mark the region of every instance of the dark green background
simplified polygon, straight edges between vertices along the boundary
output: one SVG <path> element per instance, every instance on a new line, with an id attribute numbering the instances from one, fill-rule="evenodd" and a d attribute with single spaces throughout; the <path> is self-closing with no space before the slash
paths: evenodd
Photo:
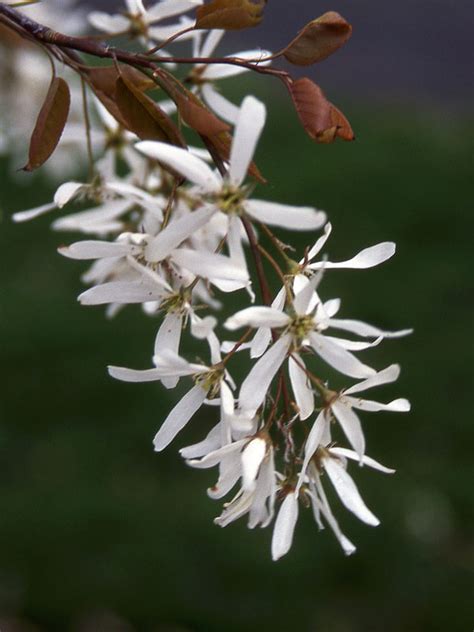
<path id="1" fill-rule="evenodd" d="M 387 328 L 415 327 L 414 336 L 386 343 L 363 356 L 380 368 L 396 361 L 402 364 L 401 380 L 380 392 L 380 398 L 408 396 L 414 408 L 409 415 L 382 413 L 364 416 L 369 454 L 398 470 L 392 478 L 368 470 L 354 472 L 363 495 L 383 523 L 371 530 L 335 504 L 342 528 L 359 547 L 355 557 L 345 558 L 330 532 L 318 533 L 309 512 L 301 512 L 292 552 L 278 563 L 270 562 L 270 530 L 249 532 L 243 523 L 220 529 L 211 523 L 221 508 L 204 494 L 215 473 L 191 470 L 182 463 L 175 449 L 203 436 L 214 420 L 208 412 L 196 418 L 165 454 L 153 454 L 151 439 L 176 396 L 155 384 L 132 385 L 115 382 L 106 375 L 106 364 L 148 367 L 157 323 L 131 307 L 108 323 L 100 308 L 83 308 L 76 302 L 83 265 L 60 258 L 55 247 L 74 238 L 49 232 L 50 217 L 25 225 L 12 225 L 10 213 L 48 201 L 55 189 L 38 175 L 9 180 L 5 161 L 2 165 L 0 245 L 2 395 L 0 435 L 0 607 L 2 632 L 17 631 L 13 618 L 34 622 L 42 630 L 230 631 L 279 630 L 331 632 L 472 630 L 472 550 L 472 293 L 469 255 L 472 241 L 472 122 L 459 116 L 418 110 L 352 106 L 342 102 L 354 125 L 358 142 L 321 148 L 305 138 L 294 116 L 281 103 L 272 109 L 257 159 L 270 184 L 257 195 L 284 202 L 315 205 L 327 211 L 335 229 L 326 251 L 334 258 L 347 258 L 368 245 L 390 239 L 398 243 L 397 257 L 375 270 L 328 272 L 320 291 L 324 298 L 343 297 L 343 316 L 361 318 Z"/>

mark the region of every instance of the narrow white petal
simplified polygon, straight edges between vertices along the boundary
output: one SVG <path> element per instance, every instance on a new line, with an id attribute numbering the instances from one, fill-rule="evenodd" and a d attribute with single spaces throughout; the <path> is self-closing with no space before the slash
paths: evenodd
<path id="1" fill-rule="evenodd" d="M 272 520 L 274 512 L 274 503 L 276 492 L 276 480 L 273 453 L 273 448 L 271 447 L 261 466 L 255 489 L 249 514 L 249 518 L 248 527 L 252 529 L 259 524 L 263 528 L 267 526 Z"/>
<path id="2" fill-rule="evenodd" d="M 125 304 L 143 303 L 149 301 L 161 300 L 165 294 L 164 289 L 158 286 L 138 281 L 132 282 L 118 281 L 116 282 L 110 282 L 95 286 L 80 294 L 78 298 L 79 302 L 83 305 L 99 305 L 112 303 Z"/>
<path id="3" fill-rule="evenodd" d="M 157 207 L 160 211 L 163 204 L 163 198 L 155 197 L 144 190 L 127 182 L 115 181 L 107 182 L 107 190 L 119 194 L 121 197 L 144 204 L 146 208 L 150 207 L 156 211 Z"/>
<path id="4" fill-rule="evenodd" d="M 219 448 L 221 444 L 220 442 L 221 434 L 221 423 L 220 423 L 213 427 L 204 440 L 198 443 L 186 447 L 179 450 L 180 455 L 187 460 L 202 457 L 211 452 Z"/>
<path id="5" fill-rule="evenodd" d="M 233 65 L 229 64 L 209 64 L 205 69 L 203 73 L 203 78 L 210 80 L 217 80 L 236 76 L 245 72 L 248 72 L 249 69 L 244 66 Z M 246 60 L 256 60 L 260 66 L 266 66 L 270 64 L 272 60 L 266 61 L 258 61 L 273 54 L 269 51 L 258 49 L 238 52 L 228 56 L 228 57 Z"/>
<path id="6" fill-rule="evenodd" d="M 248 271 L 233 263 L 231 259 L 223 255 L 213 254 L 181 248 L 172 252 L 171 257 L 176 264 L 190 271 L 195 275 L 210 279 L 213 282 L 218 279 L 244 282 L 248 282 Z"/>
<path id="7" fill-rule="evenodd" d="M 314 495 L 315 502 L 338 540 L 346 556 L 347 555 L 351 555 L 356 551 L 356 547 L 353 544 L 342 532 L 330 508 L 320 482 L 318 480 L 318 486 L 319 498 Z"/>
<path id="8" fill-rule="evenodd" d="M 57 208 L 57 205 L 54 203 L 49 203 L 31 209 L 15 213 L 12 217 L 13 221 L 17 223 L 25 222 L 40 216 L 49 212 Z"/>
<path id="9" fill-rule="evenodd" d="M 296 489 L 299 490 L 304 481 L 309 464 L 312 458 L 322 441 L 326 428 L 329 424 L 325 411 L 323 410 L 318 415 L 305 442 L 305 453 L 304 460 L 299 477 L 297 487 Z"/>
<path id="10" fill-rule="evenodd" d="M 222 513 L 219 517 L 215 518 L 214 523 L 222 527 L 226 526 L 239 518 L 249 511 L 253 496 L 253 492 L 245 492 L 239 491 L 236 497 L 227 505 Z M 208 492 L 210 496 L 209 489 Z"/>
<path id="11" fill-rule="evenodd" d="M 335 299 L 331 299 L 327 301 L 324 302 L 324 309 L 328 317 L 332 317 L 333 316 L 339 311 L 341 304 L 341 300 L 337 298 Z"/>
<path id="12" fill-rule="evenodd" d="M 345 395 L 351 394 L 366 390 L 382 384 L 391 383 L 398 379 L 400 372 L 400 366 L 396 364 L 393 364 L 369 378 L 352 386 L 344 391 Z"/>
<path id="13" fill-rule="evenodd" d="M 159 356 L 166 352 L 170 352 L 174 354 L 178 354 L 181 337 L 183 321 L 183 314 L 175 312 L 168 312 L 165 317 L 157 333 L 154 345 L 154 355 Z M 163 385 L 167 388 L 173 388 L 178 384 L 179 377 L 167 377 L 162 380 Z"/>
<path id="14" fill-rule="evenodd" d="M 58 252 L 68 258 L 82 260 L 96 259 L 114 257 L 123 257 L 128 255 L 139 254 L 142 249 L 140 246 L 125 243 L 89 240 L 76 242 L 66 247 L 62 247 L 58 248 Z"/>
<path id="15" fill-rule="evenodd" d="M 167 447 L 170 443 L 180 431 L 189 421 L 203 403 L 207 395 L 207 391 L 203 389 L 200 385 L 195 385 L 178 403 L 172 410 L 167 417 L 153 440 L 155 451 L 160 451 Z"/>
<path id="16" fill-rule="evenodd" d="M 84 187 L 84 183 L 72 182 L 67 182 L 60 186 L 57 190 L 54 197 L 54 201 L 56 205 L 60 208 L 64 206 L 72 199 L 76 196 L 80 189 Z"/>
<path id="17" fill-rule="evenodd" d="M 202 4 L 202 0 L 165 0 L 152 5 L 145 13 L 147 22 L 152 22 L 160 20 L 160 21 L 170 17 L 184 13 Z"/>
<path id="18" fill-rule="evenodd" d="M 267 327 L 260 327 L 257 331 L 251 343 L 250 358 L 258 358 L 266 351 L 271 341 L 271 329 Z M 273 300 L 271 306 L 276 309 L 282 311 L 284 308 L 286 300 L 286 291 L 284 287 L 282 287 Z"/>
<path id="19" fill-rule="evenodd" d="M 272 307 L 260 306 L 244 308 L 225 321 L 224 326 L 230 330 L 235 330 L 245 326 L 255 327 L 256 328 L 263 326 L 271 328 L 283 327 L 289 324 L 291 319 L 288 315 Z"/>
<path id="20" fill-rule="evenodd" d="M 390 474 L 395 472 L 395 470 L 384 466 L 372 458 L 364 455 L 362 459 L 362 464 L 382 472 Z M 359 455 L 355 451 L 345 448 L 335 447 L 330 449 L 330 453 L 357 461 L 361 461 Z"/>
<path id="21" fill-rule="evenodd" d="M 157 333 L 154 345 L 154 355 L 159 356 L 166 351 L 170 351 L 176 354 L 178 353 L 183 321 L 183 316 L 181 313 L 173 312 L 168 312 L 165 317 Z"/>
<path id="22" fill-rule="evenodd" d="M 207 192 L 216 192 L 222 187 L 222 179 L 216 174 L 212 170 L 205 162 L 188 151 L 184 149 L 170 145 L 166 143 L 151 141 L 143 141 L 136 144 L 137 149 L 149 157 L 157 160 L 170 167 L 179 173 L 191 182 L 197 185 Z"/>
<path id="23" fill-rule="evenodd" d="M 307 419 L 314 412 L 314 394 L 310 384 L 309 379 L 302 367 L 304 364 L 299 355 L 294 353 L 289 358 L 289 375 L 292 388 L 299 411 L 299 416 L 301 420 Z"/>
<path id="24" fill-rule="evenodd" d="M 127 31 L 130 26 L 129 20 L 119 15 L 110 15 L 104 12 L 98 11 L 93 11 L 88 14 L 88 20 L 91 25 L 98 30 L 108 33 L 116 33 L 124 31 Z"/>
<path id="25" fill-rule="evenodd" d="M 266 441 L 261 438 L 255 438 L 249 442 L 242 452 L 241 456 L 242 468 L 242 488 L 245 490 L 253 489 L 258 472 L 266 453 Z"/>
<path id="26" fill-rule="evenodd" d="M 361 461 L 365 450 L 365 439 L 359 418 L 350 406 L 346 405 L 342 402 L 337 400 L 330 406 L 350 443 L 359 456 Z"/>
<path id="27" fill-rule="evenodd" d="M 131 201 L 121 199 L 119 200 L 111 200 L 95 208 L 67 215 L 58 219 L 53 222 L 52 226 L 54 230 L 75 230 L 86 231 L 90 227 L 92 231 L 95 227 L 111 221 L 119 217 L 131 208 Z M 118 224 L 121 226 L 122 222 Z"/>
<path id="28" fill-rule="evenodd" d="M 266 327 L 261 327 L 256 331 L 255 335 L 250 344 L 250 358 L 259 358 L 266 350 L 271 342 L 272 338 L 272 333 L 270 328 Z"/>
<path id="29" fill-rule="evenodd" d="M 169 293 L 173 293 L 173 290 L 166 280 L 156 271 L 138 262 L 137 260 L 128 258 L 128 262 L 137 272 L 141 274 L 152 282 L 152 284 L 161 286 Z"/>
<path id="30" fill-rule="evenodd" d="M 345 507 L 354 514 L 362 521 L 372 526 L 376 526 L 381 523 L 372 512 L 367 507 L 362 499 L 354 482 L 350 476 L 342 466 L 338 463 L 336 459 L 330 458 L 324 458 L 323 463 L 324 467 L 340 499 Z"/>
<path id="31" fill-rule="evenodd" d="M 218 278 L 210 279 L 211 283 L 217 287 L 221 292 L 228 293 L 232 293 L 245 288 L 247 289 L 249 285 L 249 280 L 245 281 L 225 280 Z"/>
<path id="32" fill-rule="evenodd" d="M 332 225 L 328 222 L 324 227 L 324 234 L 320 237 L 309 251 L 308 254 L 307 260 L 310 261 L 321 251 L 329 237 L 332 231 Z M 299 263 L 303 263 L 302 259 Z"/>
<path id="33" fill-rule="evenodd" d="M 190 320 L 191 322 L 191 332 L 194 337 L 198 339 L 203 340 L 207 339 L 211 335 L 217 324 L 217 319 L 212 316 L 208 316 L 201 318 L 192 311 Z"/>
<path id="34" fill-rule="evenodd" d="M 108 371 L 110 376 L 121 381 L 137 383 L 138 382 L 147 382 L 160 380 L 163 376 L 163 371 L 159 369 L 136 370 L 123 367 L 112 366 L 108 366 Z"/>
<path id="35" fill-rule="evenodd" d="M 310 280 L 304 277 L 306 281 L 298 291 L 296 291 L 293 303 L 295 311 L 300 315 L 305 315 L 311 311 L 311 307 L 317 302 L 317 293 L 315 292 L 315 288 L 319 281 L 316 275 Z M 301 274 L 297 276 L 300 278 Z"/>
<path id="36" fill-rule="evenodd" d="M 202 96 L 204 100 L 215 114 L 233 125 L 235 125 L 238 119 L 239 113 L 239 108 L 222 95 L 210 84 L 204 84 L 202 88 Z"/>
<path id="37" fill-rule="evenodd" d="M 295 492 L 291 492 L 285 498 L 281 506 L 276 519 L 272 539 L 271 549 L 273 562 L 277 560 L 286 554 L 290 549 L 292 544 L 294 531 L 298 516 L 298 500 Z"/>
<path id="38" fill-rule="evenodd" d="M 231 259 L 243 267 L 247 267 L 245 255 L 242 243 L 242 222 L 238 217 L 232 216 L 229 221 L 227 237 L 227 242 L 229 250 L 229 254 Z"/>
<path id="39" fill-rule="evenodd" d="M 138 14 L 143 16 L 146 14 L 146 10 L 143 3 L 143 0 L 125 0 L 126 5 L 129 12 L 133 14 Z"/>
<path id="40" fill-rule="evenodd" d="M 231 148 L 229 166 L 229 178 L 232 184 L 239 187 L 246 175 L 249 165 L 252 160 L 258 140 L 265 124 L 266 114 L 266 110 L 264 104 L 251 96 L 247 96 L 243 101 L 241 106 L 237 123 L 235 130 Z"/>
<path id="41" fill-rule="evenodd" d="M 202 48 L 197 56 L 205 58 L 211 57 L 211 56 L 222 39 L 225 33 L 225 30 L 213 29 L 208 32 L 208 34 Z"/>
<path id="42" fill-rule="evenodd" d="M 317 525 L 319 530 L 324 530 L 325 527 L 321 519 L 321 514 L 320 507 L 318 503 L 319 499 L 316 496 L 313 489 L 308 489 L 304 492 L 309 496 L 311 503 L 313 512 L 313 516 Z"/>
<path id="43" fill-rule="evenodd" d="M 222 381 L 221 386 L 220 392 L 221 402 L 221 407 L 222 417 L 228 417 L 233 415 L 235 406 L 234 398 L 232 392 L 230 388 L 225 381 Z"/>
<path id="44" fill-rule="evenodd" d="M 409 412 L 411 407 L 409 401 L 403 397 L 392 401 L 386 404 L 375 401 L 343 396 L 354 408 L 371 412 L 385 411 L 398 412 Z"/>
<path id="45" fill-rule="evenodd" d="M 395 253 L 396 247 L 395 243 L 391 242 L 384 242 L 365 249 L 361 251 L 354 257 L 346 261 L 338 262 L 323 261 L 312 264 L 309 267 L 314 270 L 322 268 L 329 269 L 343 268 L 358 269 L 367 269 L 378 265 L 392 257 Z"/>
<path id="46" fill-rule="evenodd" d="M 145 251 L 145 255 L 148 261 L 155 262 L 160 261 L 168 257 L 171 252 L 200 228 L 206 224 L 215 213 L 215 209 L 211 207 L 204 207 L 184 216 L 177 220 L 172 222 L 162 231 L 149 242 Z"/>
<path id="47" fill-rule="evenodd" d="M 230 455 L 236 453 L 240 462 L 240 454 L 243 447 L 248 441 L 243 439 L 221 447 L 207 454 L 202 458 L 198 460 L 193 459 L 188 462 L 189 466 L 199 469 L 207 469 L 215 466 Z"/>
<path id="48" fill-rule="evenodd" d="M 276 203 L 262 200 L 250 199 L 245 202 L 245 210 L 253 218 L 266 224 L 277 226 L 296 231 L 316 230 L 322 226 L 326 220 L 326 214 L 311 207 L 300 207 Z"/>
<path id="49" fill-rule="evenodd" d="M 338 319 L 330 318 L 327 323 L 329 327 L 349 331 L 363 337 L 377 337 L 381 336 L 385 338 L 396 338 L 411 334 L 414 329 L 408 329 L 396 331 L 385 331 L 361 321 L 349 319 Z"/>
<path id="50" fill-rule="evenodd" d="M 255 364 L 242 384 L 239 396 L 239 402 L 240 408 L 248 414 L 255 413 L 266 397 L 268 389 L 275 375 L 286 357 L 291 341 L 290 335 L 286 334 L 279 339 Z"/>
<path id="51" fill-rule="evenodd" d="M 239 452 L 234 452 L 223 458 L 221 462 L 219 470 L 219 478 L 215 485 L 207 490 L 208 496 L 213 499 L 219 499 L 223 497 L 235 486 L 242 474 L 242 468 L 240 454 Z"/>
<path id="52" fill-rule="evenodd" d="M 323 335 L 312 332 L 309 335 L 311 345 L 318 355 L 331 366 L 340 372 L 351 377 L 360 378 L 370 377 L 368 376 L 375 374 L 375 370 L 359 361 L 357 358 L 348 351 L 333 342 L 326 339 Z"/>
<path id="53" fill-rule="evenodd" d="M 328 340 L 336 344 L 349 351 L 358 351 L 365 350 L 372 347 L 377 346 L 383 341 L 383 337 L 380 337 L 370 342 L 364 341 L 356 341 L 325 335 L 326 340 Z"/>

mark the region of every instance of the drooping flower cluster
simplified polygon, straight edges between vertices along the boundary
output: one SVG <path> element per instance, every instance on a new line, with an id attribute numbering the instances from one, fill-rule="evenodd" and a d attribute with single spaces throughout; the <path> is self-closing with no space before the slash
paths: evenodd
<path id="1" fill-rule="evenodd" d="M 410 330 L 390 332 L 357 320 L 339 317 L 340 299 L 321 299 L 320 286 L 334 268 L 365 270 L 383 263 L 396 252 L 391 241 L 370 246 L 346 261 L 333 262 L 320 255 L 332 230 L 325 213 L 313 207 L 283 205 L 254 196 L 255 182 L 263 180 L 253 158 L 266 118 L 266 106 L 253 96 L 245 96 L 239 108 L 225 99 L 213 85 L 216 80 L 268 65 L 272 54 L 265 51 L 241 52 L 216 64 L 195 62 L 188 76 L 189 92 L 175 92 L 168 75 L 157 69 L 153 76 L 167 85 L 169 99 L 155 107 L 139 86 L 137 76 L 115 68 L 115 92 L 90 68 L 85 75 L 96 95 L 94 115 L 87 131 L 94 160 L 92 176 L 85 182 L 66 182 L 59 187 L 52 202 L 14 215 L 18 223 L 81 201 L 92 206 L 54 219 L 54 230 L 80 232 L 86 237 L 58 250 L 67 258 L 93 261 L 83 278 L 90 287 L 78 297 L 82 305 L 106 305 L 109 317 L 127 305 L 141 304 L 145 314 L 161 316 L 149 367 L 138 369 L 109 366 L 110 376 L 128 382 L 161 381 L 165 388 L 174 389 L 182 378 L 191 385 L 160 425 L 153 442 L 156 452 L 165 449 L 203 406 L 210 407 L 217 421 L 200 443 L 179 449 L 184 460 L 193 468 L 218 467 L 217 482 L 207 493 L 218 500 L 234 493 L 214 522 L 222 527 L 246 515 L 249 528 L 269 526 L 274 520 L 272 555 L 275 560 L 289 552 L 300 507 L 311 507 L 319 529 L 328 524 L 347 555 L 356 549 L 341 531 L 324 490 L 328 481 L 346 508 L 370 526 L 379 522 L 363 501 L 348 471 L 349 460 L 386 473 L 394 472 L 366 455 L 363 429 L 357 411 L 409 411 L 409 401 L 399 398 L 387 404 L 359 398 L 357 393 L 397 380 L 400 368 L 394 364 L 378 371 L 364 362 L 357 354 L 388 339 L 406 335 Z M 116 15 L 94 12 L 88 17 L 93 26 L 110 35 L 127 34 L 138 38 L 143 46 L 159 48 L 167 67 L 173 59 L 160 48 L 176 39 L 192 42 L 192 60 L 211 57 L 225 30 L 195 30 L 192 18 L 182 15 L 202 3 L 198 0 L 162 0 L 147 9 L 141 0 L 127 0 L 127 11 Z M 274 228 L 322 234 L 295 260 L 274 232 Z M 199 133 L 204 146 L 196 147 L 186 144 L 168 117 L 177 111 L 182 120 Z M 201 340 L 209 355 L 207 364 L 190 356 L 185 347 L 189 337 Z M 241 385 L 230 374 L 236 358 L 249 366 Z M 224 319 L 221 314 L 230 311 L 235 293 L 251 304 Z M 266 277 L 271 266 L 282 287 L 273 298 Z M 324 139 L 334 125 L 334 138 L 344 126 L 331 109 Z M 334 389 L 337 373 L 356 382 Z M 236 341 L 222 339 L 242 327 L 245 333 Z M 160 25 L 161 19 L 181 17 L 178 23 Z M 76 71 L 85 72 L 74 59 L 70 62 Z M 234 125 L 232 138 L 227 123 Z M 264 237 L 272 252 L 262 245 Z"/>

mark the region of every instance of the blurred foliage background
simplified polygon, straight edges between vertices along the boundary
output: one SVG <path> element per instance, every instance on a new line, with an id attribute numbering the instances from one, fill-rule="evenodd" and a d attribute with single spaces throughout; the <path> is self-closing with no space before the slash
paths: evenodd
<path id="1" fill-rule="evenodd" d="M 10 213 L 49 201 L 56 187 L 40 173 L 26 177 L 11 173 L 18 165 L 1 161 L 0 293 L 0 336 L 2 367 L 0 457 L 0 628 L 3 632 L 64 631 L 229 632 L 260 630 L 326 632 L 471 630 L 472 626 L 473 547 L 472 388 L 472 168 L 474 121 L 457 108 L 365 102 L 362 93 L 351 100 L 343 92 L 330 97 L 348 114 L 358 137 L 356 143 L 321 147 L 306 139 L 289 105 L 273 87 L 241 83 L 241 96 L 249 87 L 270 105 L 268 124 L 256 158 L 269 182 L 257 195 L 284 202 L 315 205 L 327 211 L 335 229 L 327 250 L 331 258 L 346 258 L 377 241 L 394 240 L 398 245 L 397 257 L 375 270 L 329 272 L 321 285 L 323 298 L 343 297 L 342 315 L 366 320 L 387 328 L 415 327 L 414 335 L 366 352 L 364 358 L 381 368 L 397 360 L 403 367 L 400 381 L 380 391 L 380 397 L 408 396 L 414 409 L 410 415 L 363 415 L 369 454 L 398 470 L 393 477 L 357 469 L 354 475 L 368 504 L 383 521 L 378 529 L 370 529 L 336 506 L 342 528 L 358 547 L 356 555 L 345 559 L 330 532 L 318 533 L 309 511 L 301 513 L 291 554 L 275 564 L 270 561 L 270 530 L 249 532 L 242 521 L 222 530 L 211 523 L 219 508 L 204 492 L 214 480 L 214 471 L 193 471 L 181 462 L 175 450 L 203 437 L 214 421 L 208 413 L 199 415 L 164 454 L 153 453 L 151 439 L 177 396 L 154 384 L 122 384 L 107 377 L 106 364 L 148 367 L 157 323 L 132 306 L 107 322 L 100 308 L 82 308 L 76 301 L 83 264 L 62 259 L 55 248 L 73 237 L 50 233 L 48 216 L 26 225 L 12 225 Z M 291 242 L 301 249 L 311 236 L 291 236 Z"/>

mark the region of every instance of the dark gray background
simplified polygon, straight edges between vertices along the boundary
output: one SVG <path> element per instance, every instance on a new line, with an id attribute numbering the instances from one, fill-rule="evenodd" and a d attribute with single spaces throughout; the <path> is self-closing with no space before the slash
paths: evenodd
<path id="1" fill-rule="evenodd" d="M 231 51 L 233 44 L 245 47 L 258 45 L 276 50 L 285 45 L 306 22 L 330 10 L 339 11 L 354 27 L 352 39 L 343 49 L 319 66 L 302 72 L 318 78 L 327 89 L 349 94 L 353 97 L 388 100 L 397 105 L 405 102 L 465 108 L 472 104 L 474 93 L 472 35 L 474 31 L 474 3 L 470 0 L 400 0 L 389 2 L 377 0 L 335 0 L 320 2 L 308 0 L 268 0 L 265 18 L 261 26 L 238 33 L 230 33 L 224 42 L 225 49 Z M 123 3 L 111 0 L 88 3 L 110 11 L 122 8 Z"/>

